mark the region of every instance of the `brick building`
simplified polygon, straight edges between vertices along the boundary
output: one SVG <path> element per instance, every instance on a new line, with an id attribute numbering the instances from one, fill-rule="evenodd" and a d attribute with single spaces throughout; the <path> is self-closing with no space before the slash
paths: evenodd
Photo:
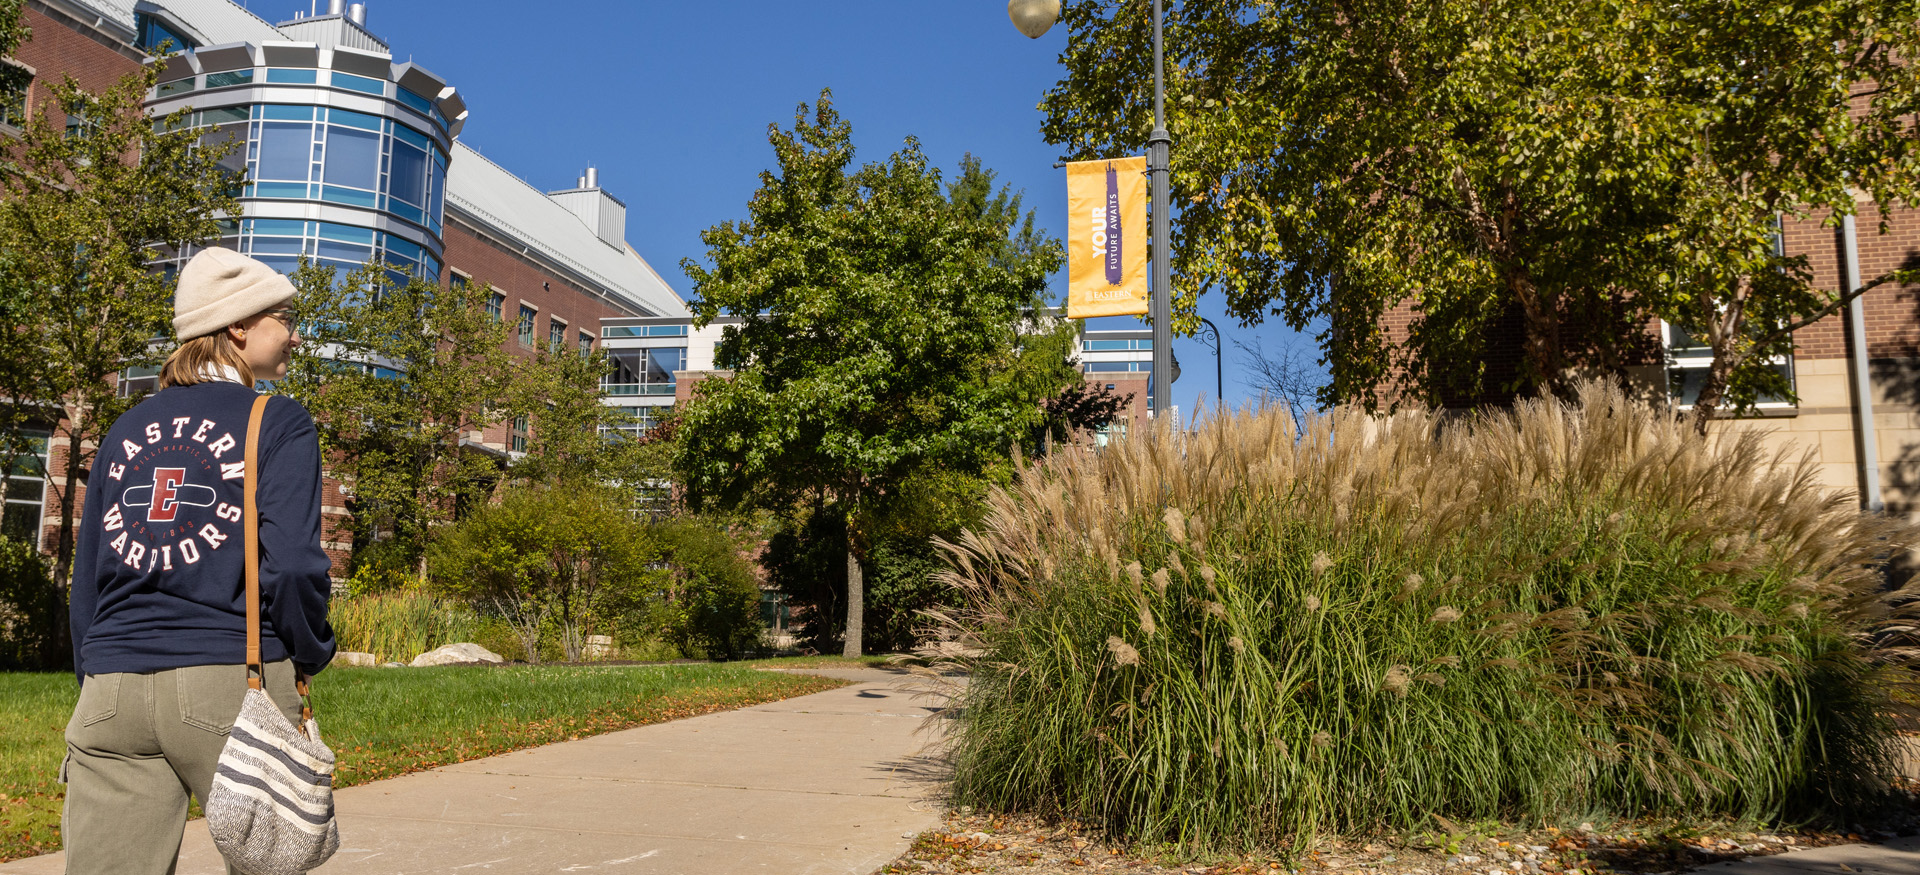
<path id="1" fill-rule="evenodd" d="M 1791 382 L 1798 400 L 1763 398 L 1754 410 L 1737 417 L 1725 414 L 1713 428 L 1761 431 L 1769 448 L 1812 454 L 1824 487 L 1856 493 L 1862 505 L 1920 518 L 1920 287 L 1887 284 L 1868 291 L 1852 306 L 1795 333 L 1792 353 L 1771 363 Z M 1850 288 L 1895 269 L 1920 267 L 1920 210 L 1901 210 L 1890 216 L 1889 233 L 1879 234 L 1880 210 L 1863 200 L 1856 217 L 1835 228 L 1826 212 L 1783 223 L 1780 244 L 1786 254 L 1807 256 L 1816 286 L 1831 290 Z M 1709 348 L 1658 320 L 1647 326 L 1643 363 L 1627 367 L 1627 378 L 1651 397 L 1664 397 L 1679 414 L 1690 410 L 1712 357 Z M 1517 311 L 1488 329 L 1487 384 L 1500 386 L 1516 377 L 1522 364 L 1524 326 Z M 1404 341 L 1414 315 L 1411 304 L 1404 304 L 1384 315 L 1381 326 L 1393 342 Z M 1506 399 L 1490 396 L 1443 400 L 1449 407 L 1502 402 Z"/>
<path id="2" fill-rule="evenodd" d="M 26 20 L 33 33 L 10 61 L 31 71 L 34 82 L 0 114 L 0 134 L 18 135 L 9 123 L 46 110 L 52 96 L 45 84 L 70 74 L 88 89 L 102 89 L 148 62 L 163 65 L 148 105 L 155 114 L 190 109 L 192 125 L 241 144 L 230 160 L 249 180 L 220 244 L 290 272 L 303 254 L 315 263 L 350 269 L 375 258 L 444 282 L 487 282 L 495 288 L 494 311 L 519 326 L 509 346 L 529 353 L 540 345 L 599 346 L 603 318 L 686 316 L 685 302 L 624 240 L 625 204 L 599 186 L 597 171 L 589 169 L 574 188 L 543 193 L 456 139 L 469 116 L 461 93 L 422 65 L 401 59 L 368 27 L 366 6 L 330 0 L 328 13 L 271 23 L 229 0 L 27 0 Z M 1 523 L 9 534 L 50 541 L 56 502 L 43 492 L 34 466 L 62 461 L 43 457 L 17 463 Z M 476 450 L 510 456 L 525 446 L 527 423 L 507 421 L 470 436 Z M 336 523 L 346 511 L 338 485 L 329 483 L 324 509 Z M 350 545 L 330 529 L 327 544 L 339 569 Z M 151 388 L 154 373 L 127 373 L 123 391 Z M 147 61 L 147 50 L 165 42 L 181 50 L 160 62 Z"/>

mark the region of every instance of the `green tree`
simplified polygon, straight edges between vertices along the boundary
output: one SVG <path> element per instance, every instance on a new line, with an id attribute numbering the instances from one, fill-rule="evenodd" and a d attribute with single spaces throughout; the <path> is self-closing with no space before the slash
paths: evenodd
<path id="1" fill-rule="evenodd" d="M 10 397 L 53 408 L 54 444 L 64 450 L 47 478 L 60 509 L 54 580 L 70 578 L 79 488 L 95 454 L 91 443 L 136 399 L 119 397 L 116 377 L 128 367 L 156 365 L 170 349 L 173 277 L 152 265 L 189 244 L 205 243 L 219 233 L 218 215 L 235 213 L 238 177 L 220 164 L 233 146 L 224 142 L 201 142 L 200 132 L 186 128 L 184 112 L 156 120 L 142 108 L 158 70 L 152 64 L 94 95 L 69 78 L 50 85 L 53 107 L 65 114 L 68 124 L 56 128 L 48 112 L 25 119 L 22 137 L 0 171 L 0 286 L 12 333 L 5 345 L 4 389 Z M 12 418 L 6 427 L 11 450 L 18 450 L 20 418 Z M 0 34 L 19 34 L 16 23 L 0 26 Z"/>
<path id="2" fill-rule="evenodd" d="M 481 507 L 433 540 L 432 583 L 436 589 L 491 609 L 513 628 L 530 662 L 540 662 L 539 642 L 548 624 L 557 626 L 568 661 L 582 660 L 586 638 L 606 625 L 623 604 L 632 602 L 661 573 L 650 568 L 661 556 L 659 546 L 613 491 L 576 484 L 567 488 L 519 487 L 507 490 L 498 503 Z"/>
<path id="3" fill-rule="evenodd" d="M 1645 325 L 1659 315 L 1721 340 L 1714 372 L 1736 382 L 1760 372 L 1749 364 L 1788 342 L 1783 329 L 1835 312 L 1845 297 L 1813 288 L 1795 264 L 1771 255 L 1772 222 L 1853 205 L 1842 179 L 1889 204 L 1910 192 L 1913 138 L 1899 136 L 1899 120 L 1913 113 L 1912 69 L 1893 60 L 1914 55 L 1914 3 L 1853 0 L 1825 3 L 1443 0 L 1433 3 L 1207 0 L 1174 6 L 1167 27 L 1169 129 L 1175 138 L 1174 285 L 1184 324 L 1201 289 L 1218 289 L 1243 320 L 1281 314 L 1295 329 L 1321 324 L 1321 346 L 1334 375 L 1321 400 L 1377 400 L 1383 393 L 1454 402 L 1564 386 L 1578 370 L 1619 374 L 1626 364 L 1658 358 Z M 1141 148 L 1150 125 L 1151 66 L 1144 4 L 1084 1 L 1069 6 L 1068 75 L 1043 98 L 1045 136 L 1079 158 Z M 1517 324 L 1525 337 L 1525 368 L 1493 381 L 1485 352 Z M 1390 339 L 1381 318 L 1397 306 L 1413 314 L 1404 340 Z M 1699 408 L 1703 425 L 1718 403 L 1710 395 Z"/>
<path id="4" fill-rule="evenodd" d="M 520 413 L 513 400 L 525 396 L 515 389 L 520 360 L 505 348 L 509 328 L 485 309 L 493 290 L 485 284 L 444 286 L 374 264 L 341 275 L 334 269 L 304 265 L 294 275 L 306 341 L 298 349 L 282 390 L 301 401 L 313 414 L 331 471 L 348 494 L 357 565 L 375 560 L 426 578 L 426 549 L 433 528 L 451 522 L 462 510 L 483 504 L 501 478 L 505 459 L 473 444 L 474 433 Z"/>
<path id="5" fill-rule="evenodd" d="M 515 407 L 529 412 L 530 433 L 527 455 L 514 464 L 511 473 L 515 480 L 526 483 L 623 482 L 638 476 L 634 471 L 646 468 L 640 443 L 619 437 L 615 430 L 633 423 L 633 416 L 603 403 L 599 380 L 609 371 L 609 360 L 604 349 L 587 352 L 558 347 L 539 349 L 531 360 L 522 363 L 513 390 L 518 397 Z"/>
<path id="6" fill-rule="evenodd" d="M 885 160 L 853 169 L 852 135 L 825 91 L 811 109 L 802 104 L 790 131 L 769 127 L 779 169 L 763 173 L 746 218 L 703 231 L 712 268 L 682 262 L 695 287 L 695 323 L 703 326 L 724 312 L 740 318 L 716 348 L 716 363 L 733 376 L 701 382 L 678 424 L 674 462 L 691 507 L 790 509 L 798 505 L 830 506 L 846 522 L 847 618 L 845 653 L 862 652 L 862 522 L 917 472 L 939 467 L 962 472 L 986 470 L 1023 439 L 1041 415 L 1039 403 L 1074 375 L 1060 361 L 1052 371 L 1022 368 L 1022 329 L 1033 331 L 1048 274 L 1063 262 L 1062 248 L 1020 213 L 1020 197 L 993 186 L 993 175 L 970 157 L 947 186 L 912 139 Z"/>

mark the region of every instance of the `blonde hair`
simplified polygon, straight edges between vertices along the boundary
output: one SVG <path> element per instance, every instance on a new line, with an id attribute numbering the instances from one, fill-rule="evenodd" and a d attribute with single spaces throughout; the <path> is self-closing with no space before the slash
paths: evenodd
<path id="1" fill-rule="evenodd" d="M 254 380 L 251 367 L 224 328 L 217 332 L 184 341 L 166 360 L 159 375 L 159 387 L 163 389 L 173 386 L 186 386 L 208 381 L 207 372 L 220 372 L 223 366 L 232 368 L 237 372 L 243 385 L 253 386 Z"/>

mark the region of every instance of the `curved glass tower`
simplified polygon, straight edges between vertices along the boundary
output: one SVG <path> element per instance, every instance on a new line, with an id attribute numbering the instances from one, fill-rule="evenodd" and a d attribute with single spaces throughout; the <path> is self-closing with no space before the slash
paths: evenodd
<path id="1" fill-rule="evenodd" d="M 189 108 L 188 124 L 203 129 L 203 142 L 235 142 L 228 166 L 247 171 L 239 216 L 227 224 L 220 243 L 290 273 L 303 253 L 314 263 L 350 270 L 376 258 L 437 281 L 443 266 L 442 214 L 450 144 L 466 116 L 463 101 L 440 78 L 412 63 L 394 63 L 383 44 L 346 16 L 325 16 L 279 24 L 279 32 L 303 41 L 265 41 L 190 48 L 158 62 L 165 67 L 147 105 L 158 116 Z"/>

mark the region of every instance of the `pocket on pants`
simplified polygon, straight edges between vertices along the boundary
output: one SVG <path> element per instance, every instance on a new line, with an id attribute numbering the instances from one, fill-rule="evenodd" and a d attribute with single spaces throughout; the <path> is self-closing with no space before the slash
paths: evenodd
<path id="1" fill-rule="evenodd" d="M 204 665 L 176 669 L 176 690 L 183 723 L 218 734 L 226 735 L 234 724 L 247 688 L 247 674 L 245 665 Z"/>
<path id="2" fill-rule="evenodd" d="M 113 717 L 116 713 L 121 676 L 120 672 L 100 675 L 89 675 L 85 677 L 74 715 L 74 722 L 81 727 L 90 726 Z"/>

